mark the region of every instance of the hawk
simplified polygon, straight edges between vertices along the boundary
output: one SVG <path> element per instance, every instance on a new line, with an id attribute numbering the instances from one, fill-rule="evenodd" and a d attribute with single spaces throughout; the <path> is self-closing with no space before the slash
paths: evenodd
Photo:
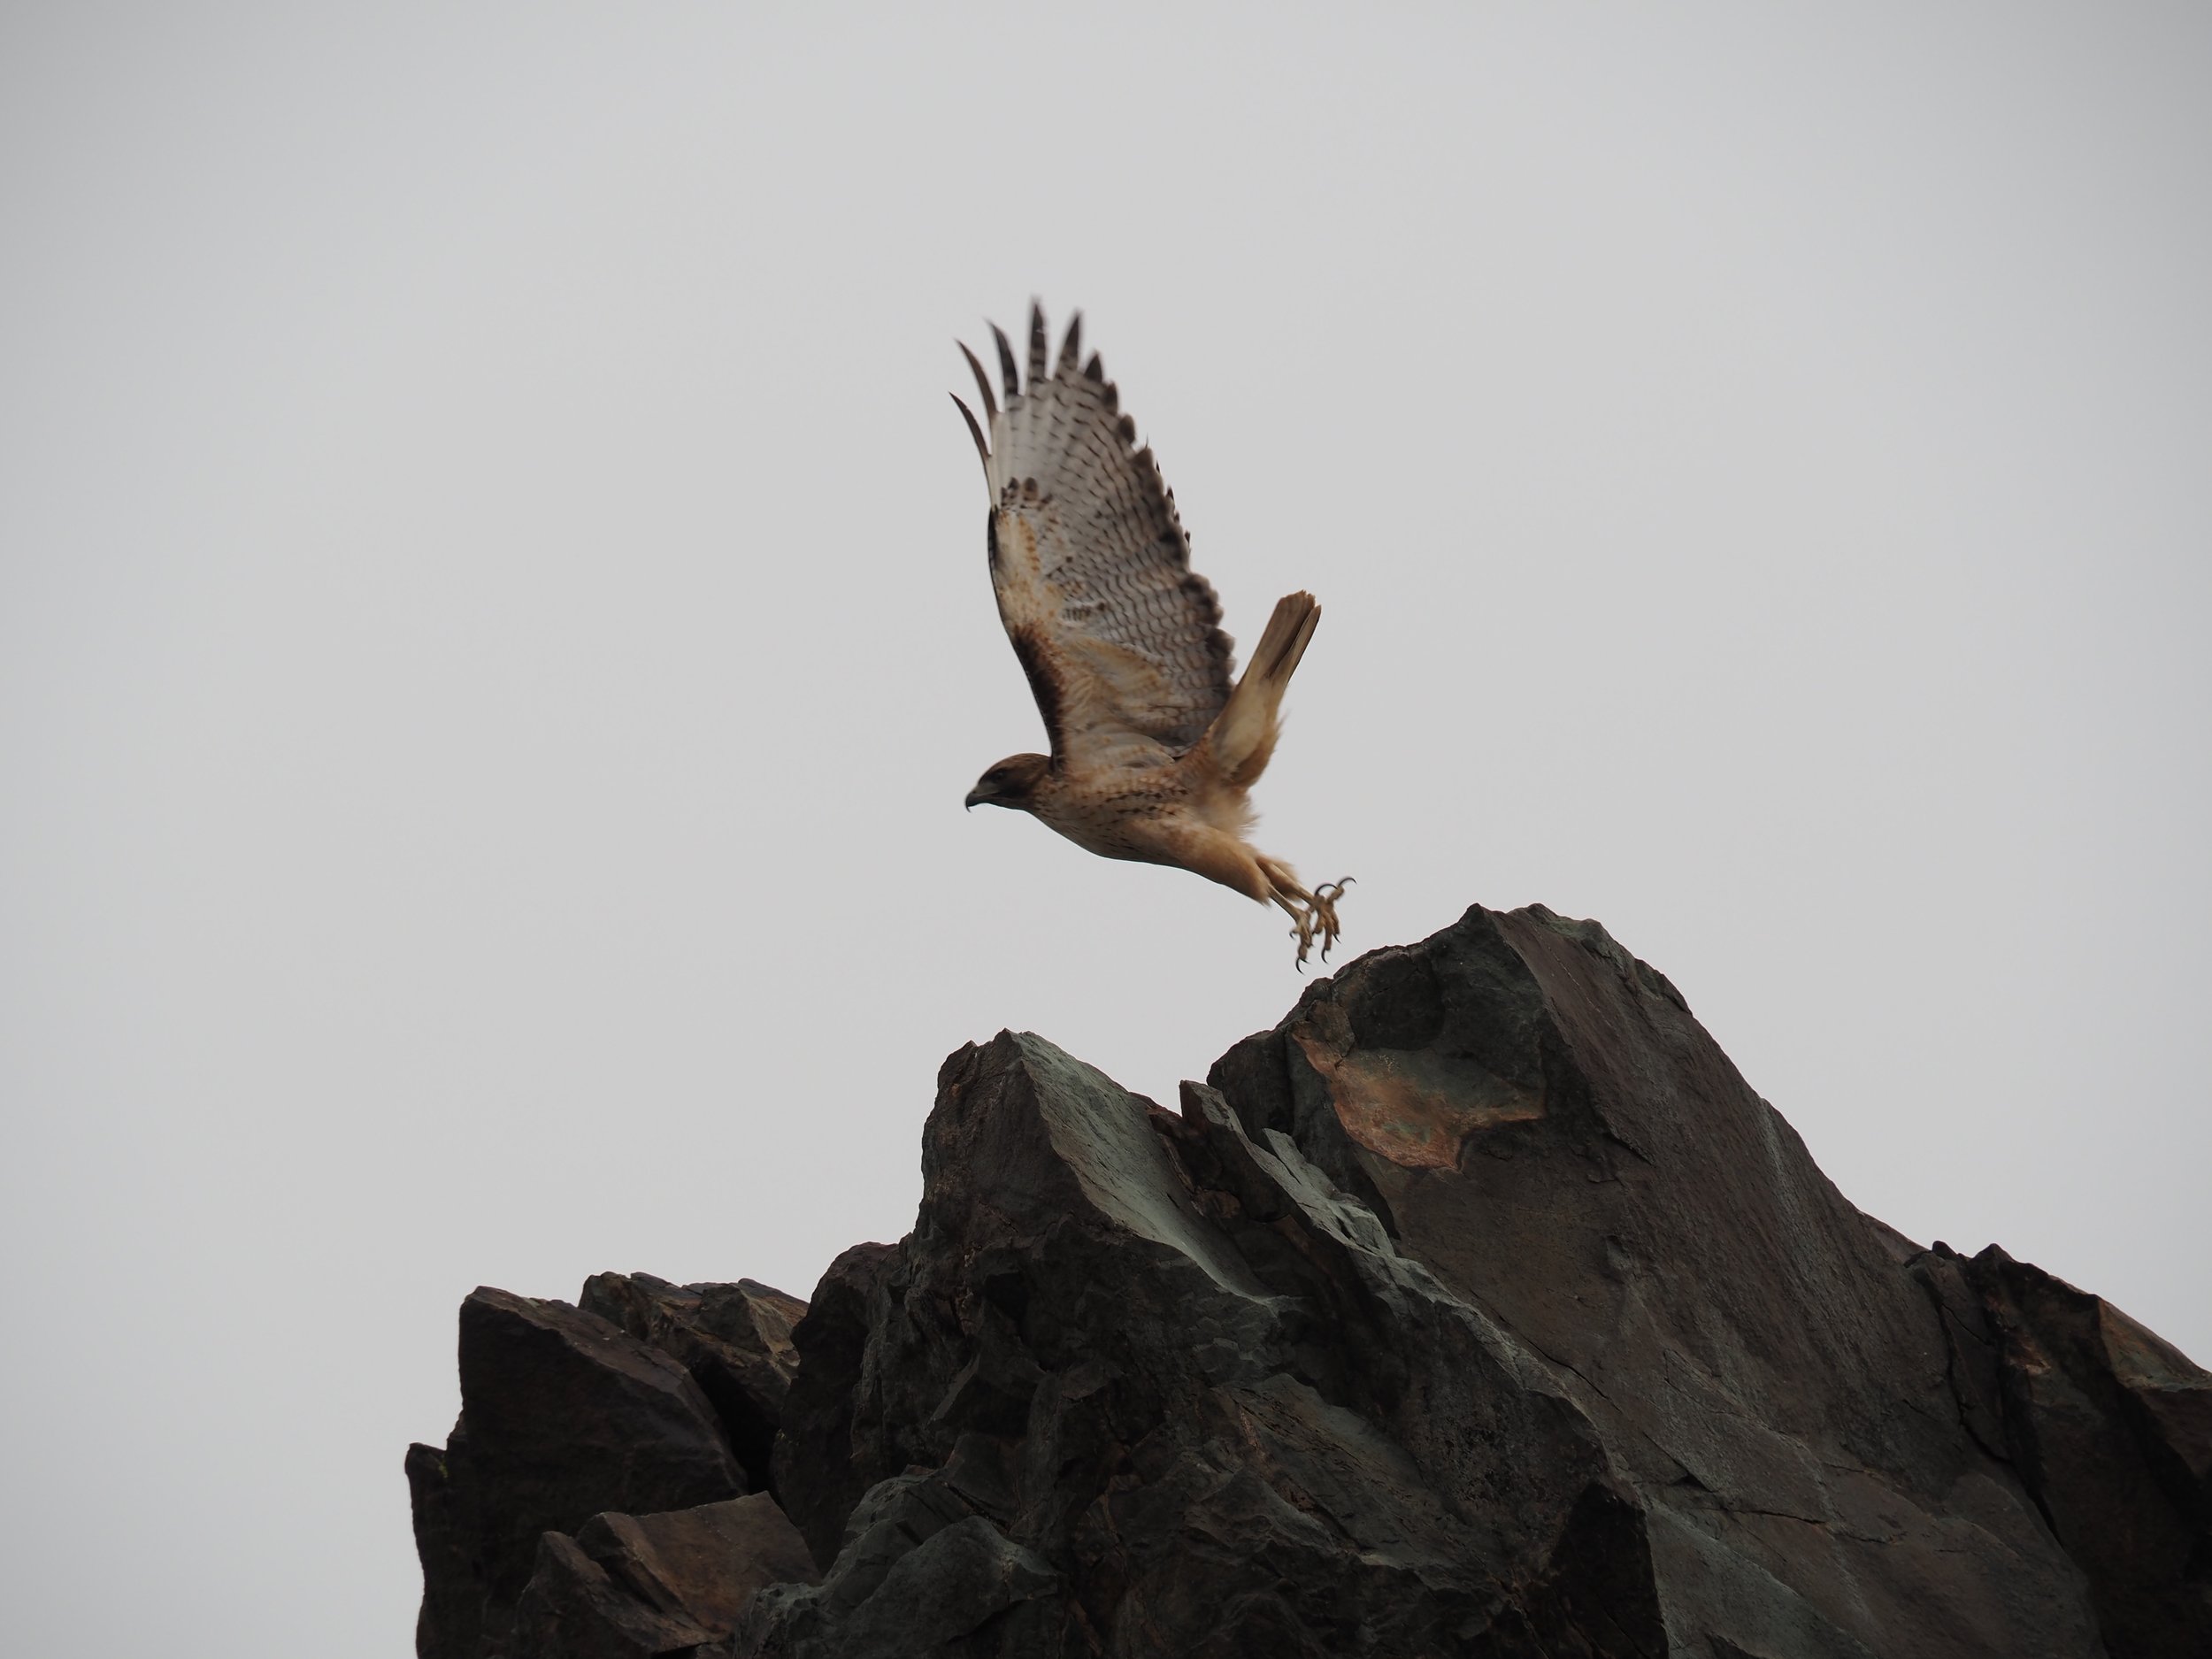
<path id="1" fill-rule="evenodd" d="M 1004 397 L 1002 408 L 980 361 L 962 344 L 981 397 L 983 420 L 955 394 L 981 458 L 992 503 L 986 519 L 989 571 L 1001 618 L 1044 720 L 1051 753 L 1015 755 L 988 768 L 965 799 L 969 809 L 982 803 L 1022 810 L 1098 856 L 1177 866 L 1285 910 L 1292 919 L 1301 969 L 1317 939 L 1324 961 L 1340 933 L 1335 906 L 1349 879 L 1306 889 L 1287 864 L 1257 851 L 1245 840 L 1255 818 L 1248 794 L 1268 764 L 1279 735 L 1279 703 L 1317 626 L 1321 607 L 1308 592 L 1279 599 L 1241 679 L 1233 678 L 1233 641 L 1220 630 L 1221 606 L 1209 581 L 1190 569 L 1189 543 L 1149 448 L 1142 448 L 1096 353 L 1081 359 L 1081 316 L 1073 316 L 1050 373 L 1045 318 L 1032 306 L 1025 390 L 1007 335 L 993 325 Z"/>

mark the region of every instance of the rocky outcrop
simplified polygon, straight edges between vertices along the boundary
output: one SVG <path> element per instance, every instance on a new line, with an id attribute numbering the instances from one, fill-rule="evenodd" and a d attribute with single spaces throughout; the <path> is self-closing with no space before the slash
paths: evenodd
<path id="1" fill-rule="evenodd" d="M 1373 953 L 1311 988 L 1281 1026 L 1240 1043 L 1169 1112 L 1031 1035 L 1006 1033 L 949 1058 L 924 1135 L 925 1199 L 907 1239 L 846 1252 L 804 1309 L 764 1288 L 600 1276 L 580 1310 L 480 1291 L 463 1308 L 463 1417 L 446 1450 L 410 1452 L 426 1589 L 419 1650 L 445 1659 L 488 1655 L 2177 1655 L 2212 1653 L 2212 1378 L 2108 1305 L 2002 1255 L 1921 1248 L 1854 1210 L 1701 1030 L 1672 986 L 1603 933 L 1540 910 L 1468 915 L 1422 945 Z"/>

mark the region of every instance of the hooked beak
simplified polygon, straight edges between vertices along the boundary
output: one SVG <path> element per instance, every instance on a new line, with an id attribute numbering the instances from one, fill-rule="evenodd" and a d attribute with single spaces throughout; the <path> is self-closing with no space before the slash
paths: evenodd
<path id="1" fill-rule="evenodd" d="M 993 797 L 979 786 L 966 795 L 964 805 L 965 810 L 972 810 L 975 805 L 988 801 Z"/>

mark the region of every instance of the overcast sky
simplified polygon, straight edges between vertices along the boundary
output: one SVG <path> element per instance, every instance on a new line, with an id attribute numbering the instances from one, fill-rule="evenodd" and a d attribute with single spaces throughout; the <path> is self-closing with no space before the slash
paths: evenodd
<path id="1" fill-rule="evenodd" d="M 1316 879 L 1351 874 L 1347 950 L 1421 938 L 1477 902 L 1594 917 L 1664 972 L 1854 1202 L 1922 1241 L 2001 1242 L 2210 1358 L 2212 881 L 2212 13 L 2200 4 L 911 10 L 467 4 L 11 6 L 0 12 L 0 1244 L 6 1250 L 0 1646 L 11 1653 L 380 1656 L 407 1651 L 419 1589 L 400 1456 L 451 1426 L 455 1305 L 478 1282 L 566 1299 L 602 1268 L 810 1287 L 838 1249 L 907 1229 L 935 1066 L 960 1042 L 1030 1027 L 1159 1099 L 1298 995 L 1281 918 L 1182 873 L 1094 860 L 1019 815 L 960 810 L 974 777 L 1040 730 L 990 603 L 956 337 L 1075 305 L 1162 462 L 1237 636 L 1300 586 L 1327 607 L 1260 800 L 1261 843 Z"/>

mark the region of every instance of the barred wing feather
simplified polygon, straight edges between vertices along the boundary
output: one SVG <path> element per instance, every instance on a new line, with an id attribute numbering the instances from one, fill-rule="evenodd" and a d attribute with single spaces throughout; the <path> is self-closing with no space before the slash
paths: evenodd
<path id="1" fill-rule="evenodd" d="M 1149 449 L 1136 449 L 1134 423 L 1118 411 L 1118 396 L 1095 354 L 1080 365 L 1080 317 L 1072 319 L 1056 365 L 1049 369 L 1042 310 L 1032 308 L 1025 388 L 1010 342 L 995 327 L 1005 403 L 1001 408 L 981 363 L 967 352 L 986 409 L 981 421 L 962 403 L 994 499 L 987 528 L 991 577 L 1001 616 L 1048 726 L 1055 764 L 1079 769 L 1164 765 L 1198 742 L 1229 697 L 1233 641 L 1219 629 L 1220 607 L 1210 584 L 1190 569 L 1188 541 Z"/>

